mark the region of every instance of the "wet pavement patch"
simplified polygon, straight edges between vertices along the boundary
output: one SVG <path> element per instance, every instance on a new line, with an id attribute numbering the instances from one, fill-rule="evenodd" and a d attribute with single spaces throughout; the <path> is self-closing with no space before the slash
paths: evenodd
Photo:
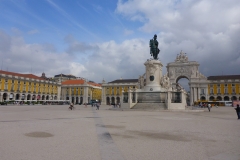
<path id="1" fill-rule="evenodd" d="M 126 131 L 131 134 L 129 135 L 135 135 L 142 136 L 153 139 L 171 140 L 172 141 L 181 141 L 185 142 L 190 141 L 192 140 L 190 140 L 184 136 L 171 134 L 170 133 L 152 132 L 136 131 Z"/>
<path id="2" fill-rule="evenodd" d="M 44 132 L 31 132 L 29 133 L 25 133 L 25 136 L 38 138 L 42 138 L 53 137 L 54 135 L 50 133 Z"/>

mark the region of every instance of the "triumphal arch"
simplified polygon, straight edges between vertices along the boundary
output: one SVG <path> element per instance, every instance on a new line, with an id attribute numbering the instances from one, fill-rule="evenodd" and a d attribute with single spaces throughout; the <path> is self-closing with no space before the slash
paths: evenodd
<path id="1" fill-rule="evenodd" d="M 196 61 L 189 61 L 188 58 L 187 54 L 182 51 L 177 55 L 175 61 L 167 64 L 167 66 L 168 76 L 172 85 L 173 86 L 177 86 L 179 85 L 178 82 L 181 78 L 185 78 L 189 80 L 190 96 L 190 103 L 191 105 L 195 102 L 199 100 L 206 100 L 208 96 L 208 83 L 207 79 L 204 75 L 199 72 L 199 63 Z"/>

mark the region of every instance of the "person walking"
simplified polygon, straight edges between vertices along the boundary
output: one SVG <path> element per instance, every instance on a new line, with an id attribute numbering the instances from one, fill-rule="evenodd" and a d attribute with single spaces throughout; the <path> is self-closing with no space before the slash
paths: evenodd
<path id="1" fill-rule="evenodd" d="M 210 103 L 207 105 L 209 111 L 210 113 L 211 108 L 211 104 Z"/>
<path id="2" fill-rule="evenodd" d="M 96 108 L 97 106 L 96 110 L 99 110 L 100 104 L 98 103 L 96 103 Z"/>
<path id="3" fill-rule="evenodd" d="M 239 120 L 240 118 L 240 108 L 238 103 L 236 108 L 235 108 L 238 118 Z"/>

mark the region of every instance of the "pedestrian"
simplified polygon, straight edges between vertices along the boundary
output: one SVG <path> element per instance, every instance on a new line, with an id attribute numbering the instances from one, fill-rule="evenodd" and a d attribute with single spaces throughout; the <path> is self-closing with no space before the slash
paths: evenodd
<path id="1" fill-rule="evenodd" d="M 211 108 L 211 104 L 209 102 L 207 106 L 207 107 L 210 113 Z"/>
<path id="2" fill-rule="evenodd" d="M 239 120 L 240 118 L 240 108 L 238 103 L 236 108 L 235 108 L 238 118 Z"/>
<path id="3" fill-rule="evenodd" d="M 85 107 L 83 108 L 87 108 L 87 103 L 85 103 Z"/>
<path id="4" fill-rule="evenodd" d="M 97 103 L 96 104 L 97 109 L 95 110 L 99 110 L 100 105 L 101 104 Z"/>

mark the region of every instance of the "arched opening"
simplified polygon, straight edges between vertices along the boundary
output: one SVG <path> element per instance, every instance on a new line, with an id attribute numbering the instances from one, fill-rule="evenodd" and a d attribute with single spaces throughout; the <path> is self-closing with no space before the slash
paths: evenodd
<path id="1" fill-rule="evenodd" d="M 45 96 L 43 94 L 42 96 L 42 100 L 45 100 Z"/>
<path id="2" fill-rule="evenodd" d="M 74 103 L 74 99 L 75 99 L 73 96 L 71 102 Z"/>
<path id="3" fill-rule="evenodd" d="M 111 104 L 115 104 L 115 98 L 113 97 L 111 97 Z"/>
<path id="4" fill-rule="evenodd" d="M 20 94 L 16 94 L 16 100 L 20 100 Z"/>
<path id="5" fill-rule="evenodd" d="M 46 98 L 46 100 L 49 100 L 49 95 L 47 95 Z"/>
<path id="6" fill-rule="evenodd" d="M 7 93 L 4 93 L 3 96 L 3 101 L 6 101 L 8 96 Z"/>
<path id="7" fill-rule="evenodd" d="M 76 97 L 76 104 L 80 103 L 79 102 L 79 97 Z"/>
<path id="8" fill-rule="evenodd" d="M 42 96 L 38 95 L 37 98 L 37 100 L 40 100 L 40 97 Z"/>
<path id="9" fill-rule="evenodd" d="M 31 95 L 29 93 L 27 96 L 27 100 L 31 100 Z"/>
<path id="10" fill-rule="evenodd" d="M 66 97 L 66 100 L 69 100 L 69 97 Z"/>
<path id="11" fill-rule="evenodd" d="M 237 100 L 237 97 L 236 96 L 232 96 L 231 99 L 232 100 Z"/>
<path id="12" fill-rule="evenodd" d="M 201 101 L 206 101 L 206 98 L 203 96 L 201 96 Z"/>
<path id="13" fill-rule="evenodd" d="M 12 93 L 10 93 L 9 98 L 9 100 L 13 100 L 14 96 L 14 94 Z"/>
<path id="14" fill-rule="evenodd" d="M 108 97 L 106 97 L 106 104 L 109 105 L 110 105 L 110 98 Z"/>
<path id="15" fill-rule="evenodd" d="M 227 96 L 225 96 L 224 99 L 224 101 L 229 101 L 229 97 Z"/>
<path id="16" fill-rule="evenodd" d="M 80 104 L 84 103 L 83 102 L 83 97 L 80 97 Z"/>
<path id="17" fill-rule="evenodd" d="M 215 98 L 212 96 L 209 98 L 209 101 L 214 101 Z"/>
<path id="18" fill-rule="evenodd" d="M 120 102 L 120 97 L 115 98 L 117 99 L 117 104 L 121 103 Z"/>
<path id="19" fill-rule="evenodd" d="M 176 84 L 177 84 L 187 92 L 186 99 L 187 105 L 190 106 L 190 95 L 191 97 L 190 93 L 189 80 L 190 79 L 186 76 L 179 76 L 176 80 Z M 172 86 L 175 88 L 176 88 L 174 85 Z"/>
<path id="20" fill-rule="evenodd" d="M 57 100 L 57 96 L 56 97 L 55 95 L 54 100 Z"/>
<path id="21" fill-rule="evenodd" d="M 222 97 L 220 96 L 218 96 L 217 99 L 217 101 L 222 101 Z"/>
<path id="22" fill-rule="evenodd" d="M 36 96 L 37 95 L 33 95 L 32 98 L 32 100 L 35 100 Z"/>
<path id="23" fill-rule="evenodd" d="M 25 94 L 22 94 L 21 99 L 22 100 L 26 99 L 25 98 Z"/>

